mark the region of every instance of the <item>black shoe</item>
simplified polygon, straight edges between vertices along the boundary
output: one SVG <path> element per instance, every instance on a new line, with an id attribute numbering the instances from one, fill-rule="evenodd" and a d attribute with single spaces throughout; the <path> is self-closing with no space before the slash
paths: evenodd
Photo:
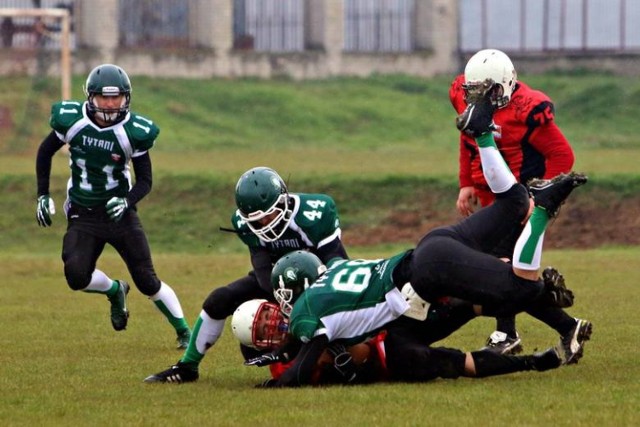
<path id="1" fill-rule="evenodd" d="M 563 308 L 567 308 L 572 306 L 574 302 L 574 296 L 572 291 L 566 288 L 564 277 L 554 267 L 546 267 L 542 273 L 542 278 L 544 285 L 545 292 L 552 306 Z"/>
<path id="2" fill-rule="evenodd" d="M 527 184 L 529 192 L 534 199 L 535 205 L 544 208 L 547 212 L 550 218 L 555 218 L 558 214 L 561 206 L 573 190 L 573 189 L 586 183 L 588 178 L 583 174 L 572 172 L 568 174 L 561 174 L 551 179 L 546 180 L 542 179 L 532 179 Z"/>
<path id="3" fill-rule="evenodd" d="M 543 352 L 537 353 L 531 355 L 531 365 L 535 371 L 545 371 L 557 368 L 562 365 L 562 359 L 556 347 L 552 347 Z"/>
<path id="4" fill-rule="evenodd" d="M 489 336 L 485 347 L 481 348 L 482 351 L 490 351 L 497 354 L 512 354 L 514 355 L 522 352 L 523 348 L 521 344 L 521 339 L 516 332 L 516 337 L 509 337 L 506 333 L 496 330 Z"/>
<path id="5" fill-rule="evenodd" d="M 489 94 L 485 92 L 485 95 L 473 103 L 469 103 L 466 108 L 456 119 L 456 125 L 458 129 L 476 137 L 494 130 L 495 126 L 493 123 L 493 115 L 495 111 L 495 107 L 491 102 Z"/>
<path id="6" fill-rule="evenodd" d="M 110 315 L 112 326 L 116 331 L 120 331 L 126 329 L 129 316 L 129 312 L 126 306 L 126 299 L 130 289 L 128 283 L 122 280 L 116 280 L 119 284 L 118 290 L 114 296 L 108 298 L 111 304 L 111 311 Z"/>
<path id="7" fill-rule="evenodd" d="M 583 356 L 584 347 L 584 343 L 590 339 L 592 332 L 592 325 L 589 321 L 581 319 L 576 319 L 576 326 L 565 336 L 560 338 L 560 341 L 557 347 L 558 352 L 562 360 L 563 365 L 578 363 L 579 359 Z"/>
<path id="8" fill-rule="evenodd" d="M 177 364 L 172 366 L 166 370 L 150 376 L 144 379 L 144 383 L 177 383 L 177 384 L 197 381 L 199 377 L 198 369 L 190 367 L 186 363 L 178 362 Z"/>

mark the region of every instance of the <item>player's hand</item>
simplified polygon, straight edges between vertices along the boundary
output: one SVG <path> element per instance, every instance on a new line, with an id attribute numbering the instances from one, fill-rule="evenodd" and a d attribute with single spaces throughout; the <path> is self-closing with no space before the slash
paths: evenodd
<path id="1" fill-rule="evenodd" d="M 472 186 L 465 187 L 461 187 L 456 204 L 457 209 L 460 214 L 465 217 L 473 214 L 474 210 L 474 206 L 478 204 L 478 199 Z"/>
<path id="2" fill-rule="evenodd" d="M 495 125 L 493 122 L 493 115 L 495 111 L 495 107 L 491 101 L 490 90 L 483 95 L 478 97 L 478 99 L 468 104 L 466 108 L 456 119 L 456 125 L 458 129 L 471 135 L 476 138 L 495 129 Z"/>
<path id="3" fill-rule="evenodd" d="M 42 227 L 47 227 L 52 225 L 52 221 L 51 216 L 55 214 L 55 205 L 53 199 L 48 195 L 40 195 L 37 200 L 36 217 L 38 224 Z"/>
<path id="4" fill-rule="evenodd" d="M 280 358 L 278 354 L 274 353 L 269 353 L 253 358 L 249 359 L 244 362 L 244 365 L 249 366 L 256 366 L 261 367 L 273 364 L 279 362 Z"/>
<path id="5" fill-rule="evenodd" d="M 337 371 L 344 379 L 348 383 L 352 382 L 356 378 L 357 372 L 357 367 L 351 355 L 344 345 L 336 343 L 332 343 L 327 349 L 334 359 L 334 366 Z"/>
<path id="6" fill-rule="evenodd" d="M 113 197 L 106 203 L 106 211 L 109 216 L 112 220 L 116 222 L 120 220 L 129 206 L 126 198 Z"/>

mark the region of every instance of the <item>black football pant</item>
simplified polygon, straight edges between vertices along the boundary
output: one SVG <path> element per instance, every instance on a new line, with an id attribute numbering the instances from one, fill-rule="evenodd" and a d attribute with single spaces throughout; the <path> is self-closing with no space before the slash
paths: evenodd
<path id="1" fill-rule="evenodd" d="M 492 255 L 493 251 L 500 242 L 522 223 L 529 209 L 529 196 L 524 186 L 516 184 L 505 193 L 498 194 L 496 200 L 493 204 L 478 211 L 455 225 L 435 229 L 424 236 L 410 256 L 409 265 L 409 280 L 417 293 L 426 301 L 433 302 L 444 296 L 450 296 L 483 306 L 483 314 L 489 316 L 509 316 L 525 310 L 541 297 L 543 290 L 543 282 L 523 279 L 515 275 L 511 266 Z"/>
<path id="2" fill-rule="evenodd" d="M 254 272 L 252 270 L 248 275 L 232 282 L 225 286 L 213 290 L 205 300 L 203 304 L 203 309 L 211 318 L 220 320 L 224 319 L 233 314 L 236 309 L 244 302 L 254 299 L 265 299 L 269 301 L 275 302 L 273 294 L 267 292 L 261 288 Z"/>
<path id="3" fill-rule="evenodd" d="M 68 224 L 66 233 L 63 239 L 62 257 L 65 275 L 69 287 L 74 290 L 82 290 L 88 286 L 93 272 L 96 268 L 97 260 L 102 253 L 106 244 L 111 245 L 119 254 L 126 264 L 130 274 L 136 286 L 142 294 L 149 296 L 153 295 L 159 291 L 161 283 L 157 276 L 153 264 L 149 244 L 139 218 L 135 209 L 128 209 L 119 222 L 115 222 L 109 218 L 104 208 L 90 209 L 71 205 L 67 211 Z"/>

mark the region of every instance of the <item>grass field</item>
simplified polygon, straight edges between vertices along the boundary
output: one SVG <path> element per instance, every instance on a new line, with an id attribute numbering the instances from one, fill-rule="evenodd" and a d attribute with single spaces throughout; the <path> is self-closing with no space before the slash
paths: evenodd
<path id="1" fill-rule="evenodd" d="M 181 353 L 173 349 L 173 332 L 148 300 L 134 290 L 128 302 L 132 313 L 128 330 L 117 334 L 110 327 L 106 298 L 69 292 L 60 273 L 60 263 L 55 257 L 24 254 L 3 254 L 1 264 L 4 286 L 0 315 L 2 344 L 0 363 L 0 423 L 5 426 L 216 425 L 421 425 L 634 426 L 639 422 L 640 388 L 636 350 L 640 321 L 635 295 L 640 276 L 637 266 L 639 248 L 593 250 L 548 251 L 544 261 L 562 266 L 570 287 L 576 292 L 577 300 L 570 314 L 588 318 L 594 323 L 594 332 L 581 363 L 545 373 L 523 373 L 486 379 L 440 380 L 425 384 L 383 384 L 367 386 L 290 390 L 256 390 L 251 387 L 269 376 L 265 369 L 245 367 L 229 329 L 202 363 L 200 382 L 181 386 L 144 384 L 141 379 L 174 363 Z M 242 274 L 248 269 L 245 255 L 191 255 L 163 254 L 156 257 L 160 275 L 177 289 L 190 320 L 194 318 L 205 295 L 214 287 Z M 487 319 L 477 319 L 446 340 L 443 344 L 474 351 L 494 325 Z M 552 331 L 523 314 L 518 317 L 526 351 L 545 348 L 558 340 Z M 106 253 L 100 265 L 116 277 L 128 277 L 120 260 L 112 253 Z M 362 248 L 354 256 L 379 256 L 393 253 L 395 248 Z"/>
<path id="2" fill-rule="evenodd" d="M 152 426 L 413 425 L 640 426 L 640 371 L 637 354 L 640 319 L 637 303 L 640 247 L 603 246 L 598 248 L 545 251 L 543 264 L 557 265 L 578 297 L 570 313 L 594 322 L 594 333 L 580 364 L 545 373 L 525 373 L 479 380 L 440 380 L 427 384 L 380 384 L 371 386 L 289 390 L 256 390 L 252 386 L 269 376 L 263 369 L 245 367 L 229 329 L 204 360 L 199 383 L 180 386 L 148 385 L 141 380 L 179 360 L 171 329 L 149 301 L 134 289 L 130 295 L 131 320 L 127 331 L 114 333 L 109 322 L 109 305 L 104 297 L 71 292 L 65 285 L 59 253 L 66 221 L 59 213 L 50 229 L 39 229 L 34 220 L 35 198 L 34 155 L 47 129 L 48 107 L 59 91 L 54 84 L 21 78 L 0 78 L 0 105 L 12 105 L 13 128 L 0 130 L 0 268 L 4 285 L 0 303 L 0 426 L 102 426 L 129 425 Z M 218 232 L 219 226 L 227 226 L 233 205 L 233 187 L 240 173 L 258 164 L 269 165 L 281 172 L 295 191 L 324 191 L 337 198 L 345 231 L 386 220 L 391 211 L 407 209 L 419 199 L 429 199 L 429 214 L 452 209 L 456 193 L 457 139 L 447 95 L 449 76 L 428 80 L 397 76 L 365 79 L 334 79 L 318 82 L 197 80 L 184 81 L 133 77 L 135 109 L 154 118 L 163 131 L 154 151 L 154 190 L 140 205 L 140 214 L 148 232 L 159 276 L 175 288 L 191 323 L 209 292 L 250 270 L 247 252 L 234 236 Z M 576 167 L 594 179 L 576 198 L 593 198 L 592 203 L 614 210 L 617 201 L 638 200 L 640 143 L 636 137 L 640 87 L 637 79 L 577 73 L 526 77 L 532 86 L 544 88 L 556 102 L 557 120 L 573 144 L 577 157 Z M 477 319 L 442 343 L 466 350 L 477 350 L 494 327 L 493 319 Z M 558 338 L 550 329 L 523 314 L 517 320 L 527 353 L 555 344 Z M 349 246 L 351 256 L 378 257 L 390 255 L 413 244 L 414 240 L 372 246 Z M 55 158 L 51 191 L 60 211 L 68 172 L 63 152 Z M 98 264 L 113 277 L 131 279 L 115 252 L 108 248 Z M 79 99 L 82 76 L 74 78 L 74 95 Z M 637 219 L 628 218 L 630 234 L 638 230 Z"/>

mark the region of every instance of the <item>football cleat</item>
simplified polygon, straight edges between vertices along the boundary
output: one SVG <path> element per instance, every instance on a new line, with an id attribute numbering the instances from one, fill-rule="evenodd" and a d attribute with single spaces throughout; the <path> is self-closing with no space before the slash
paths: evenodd
<path id="1" fill-rule="evenodd" d="M 177 364 L 172 366 L 166 370 L 150 376 L 144 379 L 144 383 L 174 383 L 178 384 L 197 381 L 199 377 L 198 369 L 190 367 L 186 363 L 178 362 Z"/>
<path id="2" fill-rule="evenodd" d="M 535 205 L 545 209 L 550 218 L 555 218 L 558 214 L 561 206 L 573 190 L 573 189 L 586 183 L 588 179 L 584 174 L 573 172 L 567 174 L 561 174 L 551 179 L 532 179 L 527 184 L 529 192 L 533 198 Z"/>
<path id="3" fill-rule="evenodd" d="M 111 304 L 111 311 L 110 315 L 112 326 L 116 331 L 120 331 L 126 329 L 129 316 L 129 312 L 126 306 L 126 299 L 130 289 L 128 283 L 122 280 L 117 280 L 119 286 L 116 294 L 108 298 Z"/>
<path id="4" fill-rule="evenodd" d="M 584 349 L 584 343 L 590 339 L 592 332 L 592 323 L 586 320 L 580 319 L 576 319 L 576 326 L 565 336 L 560 338 L 557 348 L 559 354 L 563 365 L 573 364 L 578 363 L 579 359 L 582 358 Z"/>
<path id="5" fill-rule="evenodd" d="M 191 332 L 188 328 L 184 330 L 177 333 L 177 339 L 176 337 L 177 345 L 177 349 L 183 350 L 187 349 L 188 346 L 190 341 L 191 336 Z"/>
<path id="6" fill-rule="evenodd" d="M 504 332 L 495 330 L 487 340 L 485 347 L 480 349 L 484 351 L 490 351 L 497 354 L 517 354 L 522 352 L 523 348 L 521 344 L 521 339 L 517 333 L 515 339 L 514 337 L 510 337 Z"/>
<path id="7" fill-rule="evenodd" d="M 493 122 L 493 115 L 496 107 L 492 104 L 488 95 L 486 95 L 477 100 L 476 102 L 468 104 L 466 108 L 456 119 L 456 125 L 459 131 L 463 131 L 475 137 L 482 135 L 491 131 L 496 128 Z"/>
<path id="8" fill-rule="evenodd" d="M 552 267 L 546 267 L 542 273 L 542 277 L 545 292 L 550 301 L 553 306 L 561 308 L 567 308 L 572 306 L 574 302 L 574 295 L 572 291 L 566 288 L 563 275 L 558 272 L 558 270 Z"/>

